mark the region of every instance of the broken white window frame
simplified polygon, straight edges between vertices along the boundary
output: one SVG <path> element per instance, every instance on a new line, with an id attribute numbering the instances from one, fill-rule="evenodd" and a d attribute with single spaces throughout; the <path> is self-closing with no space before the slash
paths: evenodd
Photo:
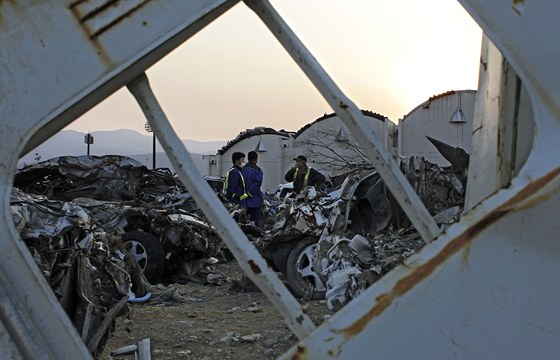
<path id="1" fill-rule="evenodd" d="M 388 306 L 396 306 L 395 301 L 414 298 L 413 290 L 436 284 L 433 274 L 434 268 L 454 261 L 457 251 L 477 240 L 499 235 L 493 227 L 495 223 L 505 224 L 510 236 L 522 229 L 513 215 L 526 212 L 534 216 L 546 214 L 549 208 L 557 209 L 559 173 L 557 154 L 560 115 L 560 82 L 558 78 L 557 62 L 560 52 L 554 37 L 558 30 L 551 18 L 560 10 L 560 5 L 550 0 L 537 4 L 526 5 L 524 1 L 505 1 L 460 0 L 512 65 L 526 87 L 532 102 L 537 129 L 532 150 L 525 165 L 508 188 L 495 193 L 500 187 L 484 188 L 484 180 L 474 183 L 480 190 L 480 202 L 457 224 L 450 228 L 405 267 L 397 269 L 333 317 L 326 325 L 316 329 L 303 314 L 299 305 L 285 289 L 276 276 L 263 269 L 264 275 L 252 275 L 263 263 L 260 254 L 253 252 L 246 238 L 235 225 L 232 238 L 225 242 L 242 253 L 249 248 L 247 260 L 258 266 L 248 272 L 278 308 L 298 338 L 306 338 L 292 351 L 292 355 L 318 354 L 341 357 L 343 349 L 357 345 L 356 340 L 366 337 L 382 348 L 377 337 L 371 336 L 390 315 Z M 1 347 L 18 350 L 21 358 L 86 358 L 89 354 L 50 292 L 14 228 L 7 205 L 15 167 L 19 136 L 25 139 L 27 150 L 31 149 L 75 119 L 72 106 L 65 108 L 47 104 L 57 110 L 45 117 L 3 124 L 4 141 L 0 144 L 4 166 L 0 172 L 0 189 L 4 202 L 0 226 L 7 236 L 1 245 L 0 282 L 2 325 L 11 338 L 0 337 Z M 339 91 L 266 1 L 246 1 L 248 5 L 259 15 L 329 102 L 333 108 L 357 137 L 364 150 L 374 145 L 368 153 L 383 168 L 380 173 L 393 191 L 400 189 L 399 203 L 403 205 L 415 203 L 416 195 L 407 196 L 406 181 L 385 155 L 376 150 L 376 138 L 371 136 L 353 105 Z M 157 135 L 166 138 L 168 154 L 181 166 L 190 166 L 188 154 L 182 145 L 175 147 L 177 139 L 144 78 L 135 83 L 128 82 L 144 104 L 154 106 L 147 112 L 163 133 Z M 91 92 L 102 86 L 106 90 L 98 95 L 103 97 L 119 88 L 125 78 L 131 80 L 187 37 L 183 35 L 164 40 L 168 49 L 156 48 L 146 50 L 151 59 L 138 58 L 125 65 L 115 64 L 113 79 L 91 85 Z M 411 220 L 418 227 L 426 241 L 433 239 L 440 230 L 433 227 L 430 216 L 415 210 Z M 215 9 L 199 15 L 200 24 L 193 24 L 190 36 L 238 1 L 214 1 Z M 91 107 L 96 100 L 85 91 L 66 101 L 75 103 L 87 98 L 80 108 Z M 548 225 L 538 229 L 544 239 L 556 239 L 553 226 Z M 285 308 L 284 297 L 299 307 L 294 310 Z M 361 348 L 354 348 L 353 354 L 370 350 L 363 342 Z M 402 319 L 403 307 L 390 308 Z M 500 65 L 485 63 L 483 58 L 483 65 L 500 70 Z M 391 329 L 407 330 L 402 325 L 394 323 Z M 22 129 L 32 134 L 31 140 L 20 133 Z M 548 266 L 543 270 L 556 273 L 557 267 Z M 412 320 L 422 320 L 422 314 L 415 312 Z M 527 36 L 538 37 L 541 41 L 527 41 Z M 510 270 L 517 270 L 508 263 L 501 263 Z M 558 290 L 550 289 L 547 295 L 558 294 Z M 485 108 L 486 114 L 495 115 L 491 109 Z M 227 237 L 229 228 L 220 234 Z M 549 300 L 540 295 L 539 301 Z M 57 337 L 50 336 L 55 329 Z"/>

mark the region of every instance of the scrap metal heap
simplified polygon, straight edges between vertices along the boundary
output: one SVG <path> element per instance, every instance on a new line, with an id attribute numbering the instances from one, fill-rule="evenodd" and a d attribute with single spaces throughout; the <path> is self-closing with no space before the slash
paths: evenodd
<path id="1" fill-rule="evenodd" d="M 310 187 L 278 207 L 273 226 L 255 243 L 265 258 L 269 260 L 275 268 L 287 276 L 288 284 L 295 296 L 326 299 L 329 309 L 337 310 L 376 281 L 383 275 L 420 249 L 425 243 L 390 193 L 378 173 L 370 168 L 349 173 L 342 184 L 333 188 L 327 193 L 318 192 Z M 466 179 L 466 168 L 454 166 L 442 168 L 419 157 L 401 158 L 401 169 L 438 224 L 443 226 L 457 220 L 464 206 Z M 296 248 L 295 244 L 309 242 L 309 247 Z M 294 276 L 289 275 L 292 267 L 296 268 Z M 299 260 L 290 261 L 290 256 L 297 256 Z"/>
<path id="2" fill-rule="evenodd" d="M 144 296 L 149 293 L 149 283 L 144 280 L 141 270 L 135 261 L 118 247 L 109 234 L 95 222 L 87 210 L 76 204 L 48 199 L 44 196 L 27 194 L 14 188 L 11 199 L 11 206 L 14 222 L 17 229 L 39 268 L 93 356 L 100 355 L 114 325 L 114 318 L 127 313 L 126 304 L 128 299 L 136 298 L 135 293 Z"/>
<path id="3" fill-rule="evenodd" d="M 93 354 L 100 353 L 115 317 L 126 312 L 126 300 L 149 299 L 152 283 L 162 280 L 171 283 L 194 281 L 216 284 L 216 275 L 206 265 L 215 261 L 215 256 L 228 259 L 222 242 L 179 180 L 166 169 L 151 170 L 129 158 L 114 155 L 101 157 L 60 157 L 25 167 L 17 173 L 11 202 L 14 222 L 40 269 Z M 379 174 L 371 169 L 352 171 L 341 184 L 324 193 L 308 186 L 298 195 L 282 199 L 266 196 L 262 229 L 250 223 L 244 210 L 223 200 L 229 211 L 274 269 L 286 275 L 289 286 L 297 297 L 326 298 L 329 309 L 337 310 L 423 246 L 424 242 L 389 193 Z M 401 169 L 440 225 L 455 220 L 462 210 L 465 191 L 465 170 L 451 166 L 443 169 L 418 157 L 402 159 Z M 153 234 L 163 250 L 162 254 L 147 253 L 152 271 L 146 269 L 138 257 L 130 256 L 123 246 L 130 234 L 139 234 Z"/>
<path id="4" fill-rule="evenodd" d="M 108 155 L 104 156 L 62 156 L 27 166 L 19 170 L 14 179 L 14 186 L 28 193 L 46 195 L 49 199 L 72 200 L 79 197 L 85 197 L 98 200 L 109 201 L 119 201 L 134 200 L 161 204 L 167 207 L 180 205 L 185 206 L 190 197 L 180 197 L 186 192 L 183 184 L 167 169 L 150 170 L 138 161 L 127 157 L 116 155 Z M 168 200 L 176 201 L 163 203 L 161 196 Z M 177 204 L 178 198 L 182 200 L 181 204 Z M 190 205 L 197 206 L 192 201 Z"/>
<path id="5" fill-rule="evenodd" d="M 340 197 L 341 201 L 336 206 L 321 234 L 313 260 L 313 264 L 317 272 L 326 285 L 326 298 L 329 309 L 337 310 L 362 292 L 382 276 L 416 252 L 425 244 L 420 235 L 394 200 L 377 172 L 357 174 L 348 177 L 343 185 L 344 192 Z M 453 166 L 442 168 L 419 157 L 410 157 L 401 161 L 401 169 L 440 227 L 457 220 L 463 208 L 466 182 L 465 169 L 460 169 Z"/>
<path id="6" fill-rule="evenodd" d="M 215 256 L 222 251 L 222 243 L 212 227 L 198 215 L 198 208 L 177 178 L 163 168 L 153 172 L 132 159 L 119 156 L 83 157 L 60 157 L 25 167 L 17 173 L 11 199 L 11 207 L 15 226 L 45 278 L 51 287 L 93 356 L 100 354 L 118 316 L 125 314 L 127 301 L 146 301 L 150 298 L 151 282 L 156 282 L 163 274 L 180 282 L 181 273 L 188 270 L 187 279 L 198 279 L 201 260 Z M 125 249 L 127 234 L 152 236 L 159 255 L 152 248 L 150 252 L 141 254 L 154 264 L 148 269 Z"/>

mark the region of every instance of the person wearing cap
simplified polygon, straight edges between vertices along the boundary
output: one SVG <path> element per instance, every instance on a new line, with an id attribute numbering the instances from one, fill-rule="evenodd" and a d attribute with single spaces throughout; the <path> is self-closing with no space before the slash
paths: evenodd
<path id="1" fill-rule="evenodd" d="M 236 204 L 238 204 L 245 208 L 246 206 L 246 200 L 248 197 L 246 190 L 245 181 L 242 174 L 242 167 L 245 160 L 245 154 L 241 152 L 234 152 L 232 155 L 232 159 L 233 165 L 227 173 L 224 185 L 224 192 L 227 200 Z"/>
<path id="2" fill-rule="evenodd" d="M 260 220 L 261 210 L 263 203 L 263 195 L 261 189 L 263 178 L 263 172 L 257 164 L 258 154 L 255 150 L 248 153 L 248 163 L 243 168 L 242 175 L 245 180 L 247 193 L 249 196 L 247 199 L 247 212 L 249 215 L 251 221 L 253 221 L 256 226 L 260 226 Z"/>
<path id="3" fill-rule="evenodd" d="M 293 159 L 296 161 L 295 166 L 288 171 L 285 176 L 285 180 L 289 182 L 293 182 L 294 192 L 299 194 L 302 189 L 308 186 L 312 186 L 316 187 L 325 181 L 325 176 L 318 171 L 314 169 L 307 166 L 307 159 L 304 155 L 300 155 Z"/>

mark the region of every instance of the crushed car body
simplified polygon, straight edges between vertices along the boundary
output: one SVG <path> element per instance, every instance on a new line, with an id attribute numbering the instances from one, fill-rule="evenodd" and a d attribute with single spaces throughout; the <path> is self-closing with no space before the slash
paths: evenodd
<path id="1" fill-rule="evenodd" d="M 43 196 L 33 195 L 14 189 L 10 203 L 15 226 L 46 280 L 59 300 L 63 308 L 93 356 L 100 355 L 114 325 L 114 318 L 127 313 L 126 304 L 129 299 L 148 295 L 151 285 L 143 279 L 142 273 L 136 262 L 124 252 L 105 230 L 96 224 L 87 210 L 78 205 L 66 202 L 48 199 Z"/>
<path id="2" fill-rule="evenodd" d="M 199 259 L 217 256 L 222 248 L 222 243 L 214 229 L 203 217 L 194 201 L 179 180 L 167 169 L 150 170 L 140 163 L 124 156 L 109 155 L 107 156 L 65 156 L 30 165 L 22 169 L 17 173 L 14 186 L 31 194 L 44 195 L 49 199 L 64 201 L 81 206 L 90 215 L 92 220 L 108 234 L 122 239 L 125 247 L 136 259 L 150 282 L 157 282 L 163 275 L 178 282 L 187 268 L 189 275 L 182 280 L 196 279 L 196 274 L 188 264 Z"/>
<path id="3" fill-rule="evenodd" d="M 313 260 L 314 269 L 326 285 L 327 290 L 325 296 L 329 309 L 338 310 L 389 271 L 421 248 L 425 243 L 392 197 L 379 175 L 375 172 L 361 174 L 357 172 L 347 178 L 342 186 L 341 200 L 333 211 L 318 241 Z M 440 225 L 450 223 L 458 218 L 463 207 L 466 177 L 457 175 L 462 172 L 453 165 L 444 169 L 421 158 L 411 157 L 401 161 L 401 168 L 424 204 Z"/>
<path id="4" fill-rule="evenodd" d="M 213 227 L 202 217 L 196 214 L 197 207 L 180 182 L 166 169 L 149 170 L 141 164 L 127 157 L 111 155 L 100 157 L 60 157 L 25 167 L 18 172 L 10 203 L 15 226 L 37 264 L 93 356 L 99 356 L 113 328 L 115 318 L 127 313 L 127 302 L 137 303 L 150 300 L 151 283 L 155 283 L 164 275 L 170 282 L 205 281 L 207 276 L 200 271 L 205 262 L 222 251 L 223 246 Z"/>
<path id="5" fill-rule="evenodd" d="M 14 186 L 28 193 L 43 195 L 50 199 L 64 200 L 68 201 L 80 197 L 85 197 L 97 200 L 112 201 L 139 200 L 154 202 L 153 198 L 164 195 L 170 200 L 175 193 L 185 193 L 186 191 L 180 180 L 172 175 L 168 169 L 160 169 L 150 170 L 140 162 L 124 156 L 114 155 L 104 156 L 62 156 L 26 166 L 17 172 L 14 179 Z M 174 204 L 169 200 L 167 204 Z"/>
<path id="6" fill-rule="evenodd" d="M 276 269 L 282 273 L 294 295 L 305 298 L 326 299 L 329 309 L 338 310 L 389 271 L 421 248 L 425 243 L 392 197 L 378 173 L 371 169 L 356 170 L 347 174 L 342 184 L 328 193 L 320 193 L 310 186 L 293 198 L 284 199 L 277 207 L 276 222 L 255 244 Z M 457 219 L 463 209 L 465 192 L 465 169 L 454 166 L 442 168 L 419 157 L 402 158 L 401 169 L 421 199 L 440 225 L 448 224 Z"/>

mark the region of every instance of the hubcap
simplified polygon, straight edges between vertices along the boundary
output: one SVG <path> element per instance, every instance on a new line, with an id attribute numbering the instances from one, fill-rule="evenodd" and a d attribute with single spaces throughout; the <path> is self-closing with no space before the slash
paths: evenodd
<path id="1" fill-rule="evenodd" d="M 314 290 L 319 291 L 325 291 L 326 289 L 323 283 L 315 271 L 312 265 L 312 261 L 314 250 L 317 244 L 312 244 L 303 250 L 299 255 L 296 262 L 298 276 L 302 284 L 307 285 L 309 284 L 313 286 Z"/>
<path id="2" fill-rule="evenodd" d="M 128 240 L 125 244 L 125 249 L 128 250 L 143 271 L 145 270 L 148 262 L 147 252 L 144 246 L 139 242 L 135 240 Z"/>

